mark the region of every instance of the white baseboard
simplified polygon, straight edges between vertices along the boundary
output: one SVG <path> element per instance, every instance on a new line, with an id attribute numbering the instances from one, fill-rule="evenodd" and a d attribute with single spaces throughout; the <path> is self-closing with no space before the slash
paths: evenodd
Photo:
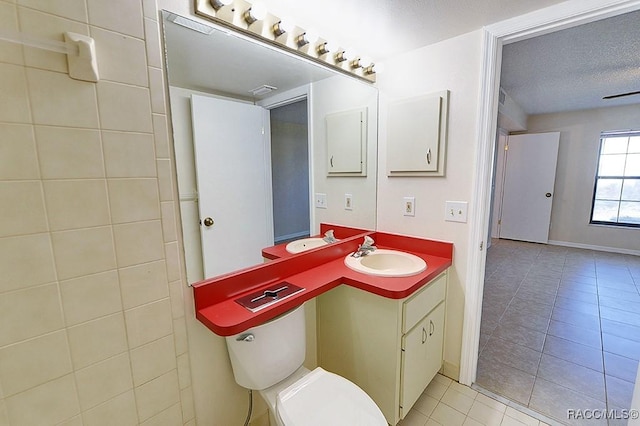
<path id="1" fill-rule="evenodd" d="M 584 249 L 622 254 L 627 254 L 631 255 L 640 256 L 640 250 L 634 250 L 604 246 L 600 246 L 585 244 L 570 242 L 563 241 L 549 240 L 548 244 L 552 245 Z"/>

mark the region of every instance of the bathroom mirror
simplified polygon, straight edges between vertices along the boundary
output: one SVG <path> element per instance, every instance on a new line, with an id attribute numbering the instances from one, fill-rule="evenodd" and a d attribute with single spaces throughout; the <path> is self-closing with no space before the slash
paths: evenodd
<path id="1" fill-rule="evenodd" d="M 187 278 L 190 283 L 262 262 L 261 248 L 317 234 L 321 222 L 367 229 L 375 229 L 376 196 L 378 91 L 372 84 L 354 78 L 195 17 L 185 17 L 163 10 L 163 25 L 168 83 L 187 271 Z M 363 154 L 366 161 L 366 174 L 351 176 L 332 176 L 328 174 L 326 116 L 362 108 L 367 114 Z M 260 136 L 249 142 L 256 131 Z"/>

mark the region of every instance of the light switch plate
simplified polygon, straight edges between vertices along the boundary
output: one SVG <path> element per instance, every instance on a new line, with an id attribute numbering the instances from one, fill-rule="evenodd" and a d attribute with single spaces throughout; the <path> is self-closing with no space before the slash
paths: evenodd
<path id="1" fill-rule="evenodd" d="M 466 223 L 467 221 L 468 203 L 463 201 L 445 201 L 445 221 L 459 222 Z"/>
<path id="2" fill-rule="evenodd" d="M 317 208 L 321 208 L 326 209 L 327 207 L 327 194 L 325 193 L 315 193 L 315 207 Z"/>

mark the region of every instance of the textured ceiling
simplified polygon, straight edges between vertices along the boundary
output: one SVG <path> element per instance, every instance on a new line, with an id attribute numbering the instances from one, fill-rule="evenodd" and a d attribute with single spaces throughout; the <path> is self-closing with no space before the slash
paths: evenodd
<path id="1" fill-rule="evenodd" d="M 508 95 L 529 114 L 535 114 L 633 104 L 640 103 L 640 94 L 611 100 L 601 100 L 604 96 L 640 90 L 640 10 L 504 46 L 501 85 Z"/>
<path id="2" fill-rule="evenodd" d="M 270 12 L 280 17 L 289 17 L 298 25 L 306 29 L 314 28 L 321 36 L 342 46 L 349 47 L 355 52 L 369 56 L 375 61 L 381 61 L 391 56 L 463 34 L 506 19 L 559 3 L 565 0 L 315 0 L 261 0 Z"/>
<path id="3" fill-rule="evenodd" d="M 215 29 L 210 35 L 202 34 L 166 20 L 164 26 L 169 84 L 174 86 L 223 95 L 246 100 L 261 99 L 276 93 L 254 96 L 250 91 L 264 85 L 276 87 L 279 93 L 334 75 L 332 71 L 278 50 Z"/>

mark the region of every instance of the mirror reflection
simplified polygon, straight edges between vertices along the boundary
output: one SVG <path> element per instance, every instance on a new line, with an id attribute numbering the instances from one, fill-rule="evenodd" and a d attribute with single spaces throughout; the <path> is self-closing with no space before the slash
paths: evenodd
<path id="1" fill-rule="evenodd" d="M 261 249 L 318 234 L 321 222 L 375 230 L 378 90 L 370 84 L 337 72 L 213 24 L 201 23 L 164 11 L 163 19 L 169 92 L 188 279 L 190 283 L 263 262 Z"/>

